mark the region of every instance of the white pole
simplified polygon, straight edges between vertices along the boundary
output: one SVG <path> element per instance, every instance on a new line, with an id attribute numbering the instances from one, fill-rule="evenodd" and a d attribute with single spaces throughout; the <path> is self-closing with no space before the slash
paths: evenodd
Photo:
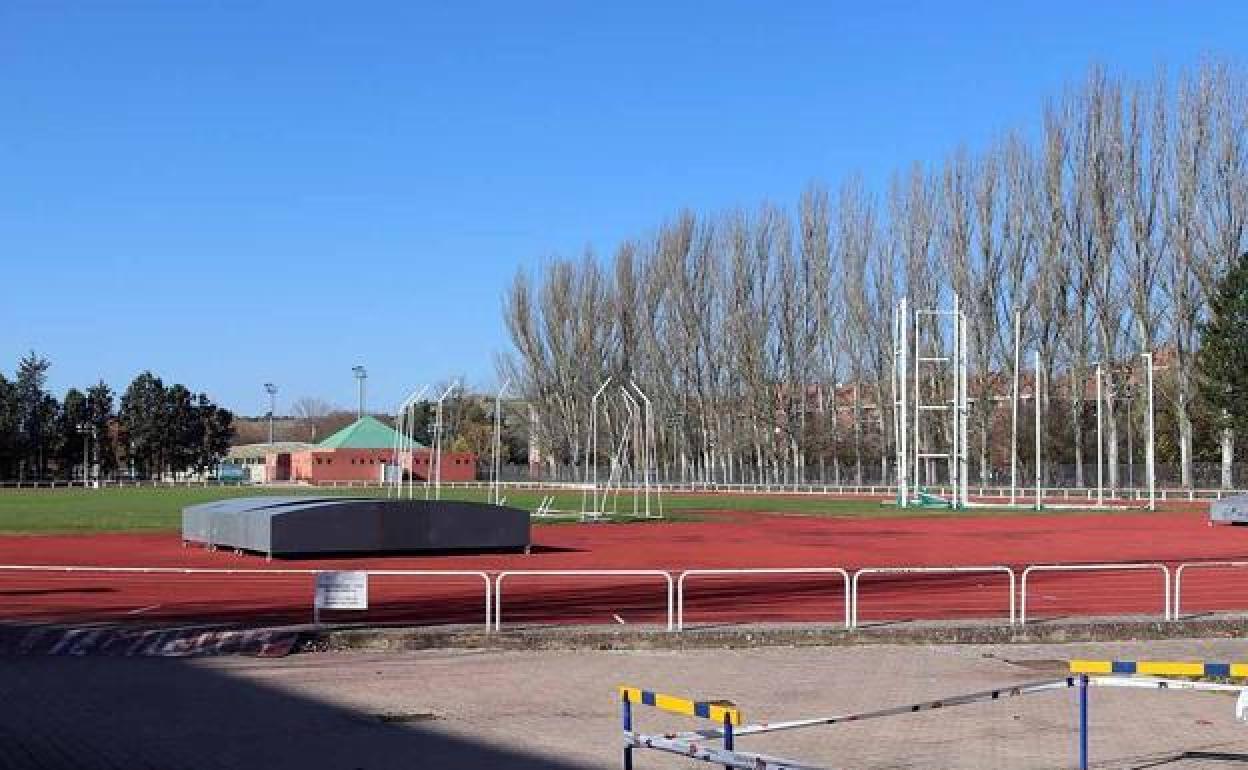
<path id="1" fill-rule="evenodd" d="M 1016 310 L 1014 316 L 1014 356 L 1012 400 L 1011 443 L 1011 486 L 1010 501 L 1011 505 L 1016 504 L 1017 498 L 1018 470 L 1018 432 L 1021 335 L 1021 313 Z"/>
<path id="2" fill-rule="evenodd" d="M 951 421 L 951 436 L 952 440 L 949 450 L 948 462 L 951 493 L 950 501 L 952 508 L 956 509 L 960 507 L 959 501 L 960 489 L 958 450 L 961 444 L 959 410 L 961 388 L 959 363 L 961 342 L 959 328 L 960 304 L 958 295 L 955 291 L 952 300 L 952 348 L 949 364 L 952 375 L 952 396 L 949 402 Z"/>
<path id="3" fill-rule="evenodd" d="M 1037 349 L 1034 356 L 1035 370 L 1033 393 L 1035 420 L 1035 509 L 1039 511 L 1042 507 L 1041 466 L 1041 407 L 1040 403 L 1041 365 L 1040 353 Z"/>
<path id="4" fill-rule="evenodd" d="M 1102 365 L 1098 360 L 1096 367 L 1096 394 L 1097 454 L 1097 506 L 1103 506 L 1104 502 L 1103 477 L 1103 449 L 1102 424 L 1103 378 Z"/>
<path id="5" fill-rule="evenodd" d="M 914 457 L 914 469 L 912 481 L 914 489 L 914 496 L 917 500 L 919 496 L 920 480 L 920 456 L 922 449 L 920 430 L 923 415 L 920 384 L 920 341 L 921 337 L 919 323 L 920 313 L 917 309 L 913 312 L 914 318 L 913 328 L 914 332 L 914 417 L 913 434 L 914 438 L 912 450 Z"/>
<path id="6" fill-rule="evenodd" d="M 908 457 L 910 449 L 908 428 L 909 418 L 907 379 L 908 375 L 909 335 L 909 325 L 907 320 L 909 311 L 908 298 L 902 297 L 899 322 L 901 350 L 901 362 L 899 370 L 899 388 L 901 395 L 901 456 L 899 464 L 899 485 L 902 496 L 902 504 L 907 505 L 909 496 L 909 461 Z M 834 413 L 833 420 L 837 419 Z"/>
<path id="7" fill-rule="evenodd" d="M 1154 403 L 1154 373 L 1153 356 L 1151 352 L 1146 352 L 1141 355 L 1146 360 L 1147 394 L 1148 415 L 1147 424 L 1148 433 L 1146 448 L 1146 468 L 1149 491 L 1149 510 L 1156 510 L 1155 475 L 1155 426 Z"/>
<path id="8" fill-rule="evenodd" d="M 492 496 L 491 502 L 496 505 L 500 505 L 501 497 L 501 456 L 502 398 L 512 382 L 508 378 L 499 389 L 496 394 L 493 446 L 493 463 Z"/>

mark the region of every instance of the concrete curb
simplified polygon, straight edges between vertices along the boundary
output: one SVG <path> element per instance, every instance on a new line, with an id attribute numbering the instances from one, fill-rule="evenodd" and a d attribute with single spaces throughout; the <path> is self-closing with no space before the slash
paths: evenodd
<path id="1" fill-rule="evenodd" d="M 655 628 L 586 627 L 558 628 L 522 628 L 487 634 L 479 628 L 355 628 L 301 629 L 295 652 L 346 651 L 399 651 L 441 649 L 577 650 L 663 650 L 745 648 L 767 646 L 845 646 L 863 644 L 1023 644 L 1199 638 L 1238 638 L 1248 636 L 1248 617 L 1239 616 L 1166 622 L 1142 619 L 1101 619 L 1030 624 L 1024 627 L 984 624 L 913 624 L 866 627 L 850 632 L 838 626 L 742 626 L 688 629 L 678 634 Z"/>

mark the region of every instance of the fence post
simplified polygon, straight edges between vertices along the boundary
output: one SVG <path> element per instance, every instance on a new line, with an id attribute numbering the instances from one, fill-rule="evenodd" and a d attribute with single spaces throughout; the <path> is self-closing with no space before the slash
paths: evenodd
<path id="1" fill-rule="evenodd" d="M 1087 674 L 1081 674 L 1079 684 L 1080 720 L 1079 752 L 1080 756 L 1079 770 L 1088 770 L 1088 690 L 1089 678 Z"/>
<path id="2" fill-rule="evenodd" d="M 623 729 L 625 733 L 631 733 L 632 729 L 632 720 L 631 705 L 628 691 L 626 689 L 622 691 L 622 702 L 621 706 Z M 626 743 L 623 752 L 623 764 L 624 770 L 633 770 L 633 749 L 631 745 Z M 631 737 L 626 737 L 627 740 L 631 740 Z"/>
<path id="3" fill-rule="evenodd" d="M 723 746 L 726 751 L 734 751 L 734 739 L 732 717 L 730 713 L 725 712 L 723 719 Z M 726 770 L 732 770 L 732 765 L 725 765 Z"/>

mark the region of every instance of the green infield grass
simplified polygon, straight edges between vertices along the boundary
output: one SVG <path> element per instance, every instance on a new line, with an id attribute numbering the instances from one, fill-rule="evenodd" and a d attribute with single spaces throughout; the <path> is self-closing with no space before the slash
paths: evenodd
<path id="1" fill-rule="evenodd" d="M 270 495 L 305 495 L 386 496 L 386 491 L 378 488 L 236 487 L 191 487 L 85 489 L 0 489 L 0 533 L 11 534 L 177 530 L 180 526 L 180 513 L 184 506 L 231 497 Z M 1029 510 L 978 508 L 963 512 L 940 509 L 897 509 L 874 501 L 850 500 L 818 495 L 665 494 L 662 502 L 666 522 L 698 520 L 708 511 L 729 511 L 800 515 L 874 518 L 979 516 L 1036 514 Z M 583 495 L 576 491 L 545 492 L 526 490 L 506 490 L 504 503 L 534 511 L 549 494 L 554 495 L 552 516 L 535 519 L 535 523 L 562 523 L 579 520 Z M 611 498 L 608 521 L 632 521 L 633 499 L 627 492 Z M 489 491 L 483 488 L 443 488 L 443 498 L 485 502 Z M 1077 511 L 1040 511 L 1047 516 L 1077 513 Z M 416 497 L 424 499 L 423 487 L 415 487 Z M 652 511 L 658 507 L 652 497 Z"/>

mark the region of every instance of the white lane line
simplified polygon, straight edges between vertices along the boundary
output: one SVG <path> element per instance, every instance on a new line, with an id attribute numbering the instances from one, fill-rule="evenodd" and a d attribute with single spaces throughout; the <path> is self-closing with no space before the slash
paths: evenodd
<path id="1" fill-rule="evenodd" d="M 154 604 L 147 606 L 138 608 L 127 611 L 126 615 L 127 614 L 131 615 L 140 614 L 147 611 L 158 608 L 162 606 L 161 604 Z"/>

